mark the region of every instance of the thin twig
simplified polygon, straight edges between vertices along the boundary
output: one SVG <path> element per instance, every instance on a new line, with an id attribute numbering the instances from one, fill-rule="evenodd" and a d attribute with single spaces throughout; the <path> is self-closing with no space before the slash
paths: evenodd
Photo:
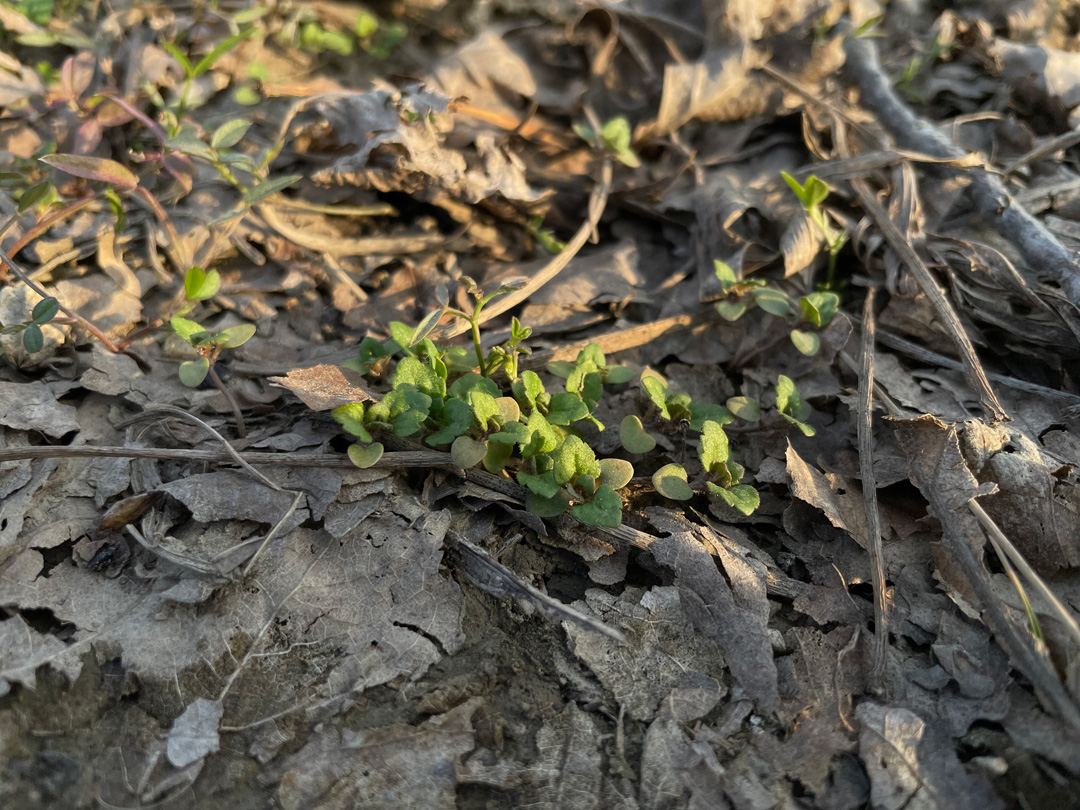
<path id="1" fill-rule="evenodd" d="M 870 546 L 875 597 L 875 638 L 873 658 L 872 680 L 879 689 L 885 684 L 888 649 L 888 608 L 886 586 L 886 577 L 874 465 L 873 413 L 874 365 L 874 340 L 875 322 L 873 309 L 875 290 L 869 287 L 864 305 L 862 340 L 862 364 L 859 385 L 859 420 L 857 424 L 861 479 L 867 523 L 867 538 Z"/>
<path id="2" fill-rule="evenodd" d="M 214 369 L 214 365 L 212 362 L 208 368 L 208 373 L 212 381 L 228 402 L 233 412 L 236 423 L 238 437 L 242 439 L 247 437 L 246 425 L 239 405 L 232 393 L 226 386 Z"/>

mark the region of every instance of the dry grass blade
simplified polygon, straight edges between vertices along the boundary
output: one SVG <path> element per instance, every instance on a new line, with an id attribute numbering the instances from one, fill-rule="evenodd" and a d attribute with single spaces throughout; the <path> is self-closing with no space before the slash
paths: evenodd
<path id="1" fill-rule="evenodd" d="M 864 305 L 862 342 L 862 362 L 859 384 L 859 406 L 858 441 L 860 461 L 860 472 L 867 522 L 867 538 L 870 545 L 875 602 L 875 637 L 872 679 L 879 688 L 884 683 L 888 651 L 888 610 L 885 569 L 877 491 L 873 462 L 874 458 L 873 427 L 874 348 L 875 328 L 874 307 L 875 289 L 869 288 Z"/>
<path id="2" fill-rule="evenodd" d="M 311 250 L 335 256 L 360 256 L 374 254 L 386 254 L 390 255 L 419 252 L 433 248 L 445 243 L 453 238 L 440 233 L 419 233 L 410 235 L 393 237 L 369 237 L 353 238 L 333 237 L 309 233 L 286 223 L 277 213 L 273 206 L 266 204 L 256 206 L 259 214 L 267 224 L 281 235 L 296 244 Z"/>

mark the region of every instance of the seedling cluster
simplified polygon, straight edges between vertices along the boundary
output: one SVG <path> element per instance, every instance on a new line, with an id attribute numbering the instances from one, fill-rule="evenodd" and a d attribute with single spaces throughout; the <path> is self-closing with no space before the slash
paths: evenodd
<path id="1" fill-rule="evenodd" d="M 360 373 L 389 379 L 390 391 L 374 404 L 353 403 L 336 408 L 332 416 L 359 441 L 349 447 L 349 456 L 359 467 L 373 466 L 382 456 L 383 446 L 377 439 L 379 432 L 420 440 L 434 448 L 448 448 L 454 463 L 465 469 L 481 466 L 491 473 L 511 476 L 527 491 L 526 508 L 544 518 L 569 512 L 586 525 L 617 527 L 622 521 L 623 500 L 618 493 L 635 476 L 632 462 L 618 458 L 598 458 L 587 442 L 583 422 L 603 431 L 605 427 L 594 414 L 609 386 L 629 383 L 636 374 L 627 367 L 609 364 L 598 344 L 587 345 L 573 362 L 550 362 L 548 372 L 564 381 L 563 391 L 549 391 L 540 376 L 529 369 L 518 374 L 518 357 L 528 351 L 522 344 L 531 331 L 514 321 L 509 340 L 485 353 L 478 338 L 483 306 L 493 298 L 514 288 L 509 286 L 487 295 L 468 283 L 475 302 L 472 313 L 443 306 L 413 328 L 397 321 L 390 326 L 390 338 L 382 342 L 367 337 L 359 346 L 358 356 L 344 365 Z M 747 397 L 731 398 L 727 406 L 697 401 L 674 390 L 662 376 L 647 368 L 640 377 L 650 429 L 686 440 L 689 430 L 699 434 L 698 453 L 702 471 L 694 487 L 749 516 L 761 502 L 754 487 L 740 483 L 745 469 L 731 458 L 725 426 L 739 418 L 753 422 L 762 419 L 759 402 Z M 790 379 L 782 376 L 777 384 L 776 408 L 781 417 L 812 436 L 813 430 L 804 423 L 809 410 Z M 473 350 L 435 345 L 429 336 L 445 313 L 469 322 L 474 341 Z M 652 478 L 659 494 L 677 500 L 688 500 L 695 494 L 685 467 L 667 463 Z M 640 417 L 628 414 L 619 427 L 620 440 L 629 454 L 645 455 L 656 449 L 657 441 Z"/>

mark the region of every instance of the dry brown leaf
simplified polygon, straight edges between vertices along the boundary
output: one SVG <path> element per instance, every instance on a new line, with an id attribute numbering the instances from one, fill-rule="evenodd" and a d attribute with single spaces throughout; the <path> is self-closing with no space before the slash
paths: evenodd
<path id="1" fill-rule="evenodd" d="M 325 411 L 355 402 L 372 402 L 382 398 L 368 386 L 361 375 L 349 369 L 324 364 L 306 368 L 290 370 L 285 377 L 269 377 L 270 381 L 278 384 L 293 392 L 310 409 L 316 411 Z"/>

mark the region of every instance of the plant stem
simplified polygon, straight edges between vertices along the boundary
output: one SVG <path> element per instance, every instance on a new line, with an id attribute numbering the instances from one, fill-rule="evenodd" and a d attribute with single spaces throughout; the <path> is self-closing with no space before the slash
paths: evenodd
<path id="1" fill-rule="evenodd" d="M 237 432 L 239 438 L 246 438 L 247 434 L 245 422 L 238 404 L 230 391 L 229 391 L 215 371 L 213 361 L 211 361 L 208 371 L 210 378 L 226 399 L 233 411 L 236 422 Z"/>

